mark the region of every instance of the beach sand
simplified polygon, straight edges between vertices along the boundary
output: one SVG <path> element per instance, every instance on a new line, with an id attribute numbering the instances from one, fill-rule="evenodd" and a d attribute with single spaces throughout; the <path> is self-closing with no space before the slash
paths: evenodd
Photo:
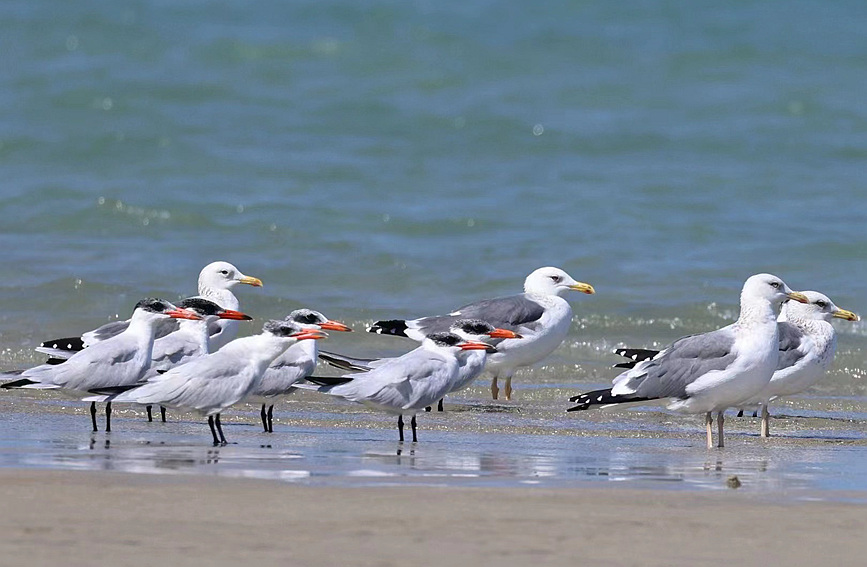
<path id="1" fill-rule="evenodd" d="M 4 512 L 0 518 L 0 556 L 4 565 L 230 565 L 492 565 L 503 566 L 550 565 L 863 565 L 867 549 L 865 506 L 843 502 L 779 501 L 733 490 L 706 493 L 581 487 L 566 489 L 531 488 L 317 487 L 215 477 L 21 469 L 0 469 L 0 494 Z"/>

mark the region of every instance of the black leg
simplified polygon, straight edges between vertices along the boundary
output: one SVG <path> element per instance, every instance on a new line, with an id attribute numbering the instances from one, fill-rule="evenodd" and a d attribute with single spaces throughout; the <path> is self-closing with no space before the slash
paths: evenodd
<path id="1" fill-rule="evenodd" d="M 217 447 L 220 443 L 215 429 L 214 420 L 214 416 L 208 416 L 208 424 L 212 434 L 213 438 L 213 445 Z"/>
<path id="2" fill-rule="evenodd" d="M 438 403 L 437 410 L 439 412 L 443 412 L 444 410 L 443 403 L 443 399 L 440 399 Z"/>
<path id="3" fill-rule="evenodd" d="M 737 416 L 735 417 L 742 418 L 744 414 L 744 410 L 742 408 L 737 414 Z"/>
<path id="4" fill-rule="evenodd" d="M 96 419 L 96 406 L 95 402 L 92 402 L 90 408 L 90 412 L 92 420 L 93 432 L 97 432 L 98 431 Z"/>
<path id="5" fill-rule="evenodd" d="M 111 402 L 107 402 L 105 410 L 106 420 L 106 427 L 105 431 L 110 433 L 111 429 L 111 425 L 110 418 L 112 410 L 111 406 Z"/>
<path id="6" fill-rule="evenodd" d="M 417 426 L 415 413 L 412 417 L 411 421 L 411 425 L 413 437 L 413 441 L 414 443 L 418 442 L 417 435 Z"/>
<path id="7" fill-rule="evenodd" d="M 399 415 L 398 420 L 399 437 L 399 441 L 402 442 L 404 441 L 404 434 L 403 430 L 404 428 L 404 424 L 402 415 Z"/>
<path id="8" fill-rule="evenodd" d="M 757 418 L 758 416 L 758 412 L 757 410 L 753 412 L 753 418 Z"/>
<path id="9" fill-rule="evenodd" d="M 273 433 L 273 410 L 274 404 L 270 405 L 267 413 L 268 425 L 268 432 Z"/>
<path id="10" fill-rule="evenodd" d="M 266 409 L 266 405 L 264 402 L 261 407 L 260 415 L 263 427 L 264 432 L 268 432 L 267 416 Z"/>
<path id="11" fill-rule="evenodd" d="M 228 443 L 226 439 L 222 430 L 220 418 L 220 414 L 218 413 L 215 418 L 215 424 L 220 437 L 220 445 L 227 445 Z"/>
<path id="12" fill-rule="evenodd" d="M 161 405 L 160 408 L 161 417 L 161 421 L 162 423 L 166 423 L 166 407 Z"/>
<path id="13" fill-rule="evenodd" d="M 432 410 L 431 406 L 426 406 L 425 408 L 425 412 L 431 412 Z"/>
<path id="14" fill-rule="evenodd" d="M 152 414 L 152 405 L 146 405 L 147 419 L 148 423 L 153 421 Z"/>

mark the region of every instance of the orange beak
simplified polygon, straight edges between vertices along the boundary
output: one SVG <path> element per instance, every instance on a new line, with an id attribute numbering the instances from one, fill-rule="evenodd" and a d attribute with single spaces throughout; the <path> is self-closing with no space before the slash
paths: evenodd
<path id="1" fill-rule="evenodd" d="M 517 339 L 524 338 L 519 334 L 513 331 L 501 328 L 496 328 L 488 334 L 491 338 L 506 339 Z"/>
<path id="2" fill-rule="evenodd" d="M 313 340 L 324 339 L 329 335 L 318 330 L 306 330 L 290 335 L 299 341 L 309 339 Z"/>
<path id="3" fill-rule="evenodd" d="M 203 318 L 194 312 L 184 309 L 178 308 L 175 309 L 164 312 L 172 318 L 181 319 L 196 320 L 200 320 Z"/>
<path id="4" fill-rule="evenodd" d="M 486 343 L 478 342 L 467 341 L 459 345 L 461 350 L 484 350 L 488 352 L 496 352 L 495 347 Z"/>
<path id="5" fill-rule="evenodd" d="M 231 310 L 225 310 L 218 314 L 218 317 L 222 319 L 239 320 L 252 320 L 252 317 L 243 313 L 239 311 Z"/>
<path id="6" fill-rule="evenodd" d="M 337 321 L 329 320 L 319 325 L 322 329 L 329 330 L 345 332 L 350 332 L 353 330 L 346 325 Z"/>

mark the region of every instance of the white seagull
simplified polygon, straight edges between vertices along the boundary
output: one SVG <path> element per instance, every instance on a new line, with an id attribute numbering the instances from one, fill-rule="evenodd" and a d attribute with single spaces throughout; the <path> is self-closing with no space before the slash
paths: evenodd
<path id="1" fill-rule="evenodd" d="M 262 288 L 262 282 L 257 278 L 245 275 L 229 262 L 219 261 L 205 266 L 199 274 L 198 283 L 198 296 L 216 303 L 224 309 L 238 310 L 240 304 L 232 289 L 240 283 Z M 80 336 L 44 341 L 36 350 L 54 358 L 51 362 L 57 363 L 84 348 L 118 334 L 126 329 L 129 324 L 129 320 L 108 323 L 92 331 L 88 331 Z M 239 326 L 237 320 L 221 319 L 211 324 L 211 349 L 217 350 L 237 336 Z M 178 329 L 177 322 L 167 321 L 158 327 L 156 337 L 161 338 Z"/>
<path id="2" fill-rule="evenodd" d="M 762 406 L 761 437 L 769 436 L 769 402 L 781 397 L 799 393 L 817 383 L 831 365 L 836 349 L 836 331 L 830 323 L 830 319 L 837 318 L 856 322 L 861 318 L 851 311 L 839 308 L 827 296 L 815 291 L 803 291 L 809 303 L 787 301 L 783 306 L 778 321 L 780 345 L 777 369 L 763 391 L 751 399 L 741 403 L 740 408 Z M 634 361 L 615 365 L 617 367 L 632 368 L 639 362 L 656 356 L 659 351 L 648 349 L 618 349 L 614 352 Z M 737 417 L 744 415 L 742 408 Z"/>
<path id="3" fill-rule="evenodd" d="M 200 319 L 196 313 L 179 308 L 164 300 L 148 298 L 138 302 L 129 323 L 122 332 L 76 353 L 65 362 L 57 365 L 45 364 L 23 371 L 18 380 L 2 385 L 5 388 L 48 389 L 61 389 L 79 396 L 97 389 L 131 386 L 140 382 L 151 365 L 156 327 L 160 322 L 169 318 L 190 319 Z M 95 401 L 90 408 L 93 431 L 97 431 Z M 111 431 L 110 422 L 111 407 L 110 402 L 106 407 L 106 431 Z"/>
<path id="4" fill-rule="evenodd" d="M 808 298 L 799 292 L 794 292 L 778 277 L 767 274 L 758 274 L 747 279 L 741 293 L 739 318 L 735 323 L 711 332 L 683 337 L 662 350 L 653 358 L 638 363 L 615 378 L 612 388 L 585 393 L 570 399 L 578 405 L 566 411 L 585 410 L 595 406 L 604 406 L 669 398 L 668 408 L 682 413 L 706 413 L 707 448 L 712 448 L 712 413 L 716 411 L 718 419 L 718 447 L 724 447 L 723 425 L 725 409 L 736 405 L 756 395 L 767 386 L 778 364 L 779 333 L 776 320 L 783 302 L 788 298 L 805 304 Z"/>
<path id="5" fill-rule="evenodd" d="M 220 422 L 220 413 L 246 397 L 274 360 L 296 341 L 308 339 L 321 339 L 328 335 L 320 331 L 304 329 L 292 322 L 271 320 L 264 324 L 262 333 L 234 340 L 216 352 L 196 358 L 188 363 L 151 378 L 147 383 L 119 394 L 86 398 L 90 401 L 133 402 L 143 404 L 158 404 L 179 409 L 195 411 L 207 417 L 215 445 L 227 444 Z"/>
<path id="6" fill-rule="evenodd" d="M 510 330 L 497 328 L 487 322 L 476 319 L 458 319 L 448 328 L 450 332 L 470 342 L 485 342 L 495 347 L 504 339 L 521 339 L 521 335 Z M 488 356 L 487 350 L 482 349 L 469 351 L 464 355 L 459 357 L 459 375 L 455 382 L 454 388 L 448 393 L 456 392 L 470 386 L 484 371 Z M 330 352 L 322 352 L 318 355 L 325 361 L 332 365 L 345 370 L 366 371 L 384 364 L 390 358 L 374 359 L 367 359 L 352 357 Z M 443 399 L 438 400 L 438 411 L 443 411 Z M 430 407 L 425 408 L 429 411 Z"/>
<path id="7" fill-rule="evenodd" d="M 475 350 L 496 350 L 490 344 L 467 341 L 452 333 L 433 333 L 422 339 L 422 345 L 400 357 L 387 359 L 380 365 L 366 372 L 346 375 L 340 378 L 308 377 L 308 381 L 325 385 L 297 384 L 298 388 L 314 390 L 363 404 L 370 407 L 398 415 L 399 439 L 403 441 L 404 415 L 411 415 L 413 442 L 417 442 L 416 413 L 440 399 L 454 388 L 459 376 L 461 360 L 467 352 Z"/>
<path id="8" fill-rule="evenodd" d="M 517 368 L 533 364 L 543 359 L 556 349 L 565 338 L 571 325 L 572 313 L 571 306 L 562 296 L 571 291 L 579 291 L 588 294 L 596 293 L 592 285 L 576 281 L 563 270 L 553 267 L 543 267 L 532 272 L 525 280 L 523 294 L 479 301 L 462 307 L 448 315 L 427 317 L 413 320 L 393 320 L 379 321 L 370 327 L 370 332 L 408 337 L 417 341 L 434 332 L 447 332 L 455 320 L 469 318 L 485 321 L 497 328 L 513 330 L 523 336 L 521 340 L 505 340 L 497 346 L 497 352 L 487 357 L 487 369 L 493 374 L 491 389 L 493 399 L 498 399 L 498 378 L 505 378 L 505 398 L 510 401 L 512 392 L 511 380 Z"/>
<path id="9" fill-rule="evenodd" d="M 214 302 L 200 297 L 193 297 L 182 300 L 177 307 L 194 312 L 200 316 L 201 320 L 179 320 L 179 329 L 161 338 L 155 340 L 153 350 L 151 367 L 143 378 L 142 382 L 157 374 L 162 373 L 173 367 L 185 364 L 196 357 L 208 354 L 214 350 L 211 346 L 211 333 L 221 320 L 240 321 L 248 321 L 253 318 L 234 309 L 225 309 Z M 152 405 L 146 406 L 148 421 L 152 421 Z M 166 421 L 165 407 L 160 407 L 162 422 Z"/>
<path id="10" fill-rule="evenodd" d="M 260 414 L 265 432 L 273 432 L 273 415 L 274 397 L 294 393 L 296 383 L 313 374 L 316 366 L 318 354 L 318 340 L 304 340 L 292 345 L 272 362 L 260 380 L 256 381 L 246 401 L 262 403 Z M 349 332 L 351 328 L 342 323 L 328 319 L 322 313 L 309 309 L 299 309 L 291 312 L 284 320 L 297 324 L 301 329 L 314 330 L 327 330 Z"/>

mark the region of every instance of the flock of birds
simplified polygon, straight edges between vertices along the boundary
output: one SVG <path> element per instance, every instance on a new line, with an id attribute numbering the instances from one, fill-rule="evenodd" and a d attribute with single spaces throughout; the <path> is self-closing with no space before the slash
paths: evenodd
<path id="1" fill-rule="evenodd" d="M 542 360 L 563 343 L 572 321 L 572 308 L 564 297 L 573 291 L 595 294 L 593 286 L 575 280 L 560 268 L 543 267 L 527 276 L 522 294 L 474 302 L 445 315 L 409 320 L 377 321 L 368 331 L 411 338 L 421 345 L 399 357 L 365 359 L 319 350 L 318 343 L 330 331 L 350 332 L 351 328 L 312 309 L 296 309 L 283 320 L 268 320 L 259 334 L 236 339 L 240 321 L 252 318 L 239 310 L 239 301 L 231 290 L 239 284 L 262 286 L 260 279 L 247 276 L 226 261 L 207 264 L 198 277 L 198 295 L 174 304 L 152 297 L 138 302 L 129 320 L 110 323 L 76 337 L 45 341 L 37 350 L 49 356 L 47 363 L 24 370 L 5 373 L 4 389 L 52 389 L 89 402 L 93 431 L 97 431 L 96 402 L 105 402 L 106 431 L 111 431 L 111 403 L 127 402 L 146 405 L 149 422 L 153 405 L 159 405 L 163 422 L 166 407 L 198 412 L 207 417 L 214 445 L 227 444 L 219 414 L 239 402 L 260 402 L 263 431 L 272 432 L 274 399 L 300 389 L 313 390 L 398 415 L 399 439 L 404 441 L 404 416 L 410 417 L 413 443 L 418 440 L 416 414 L 437 404 L 441 411 L 444 396 L 467 387 L 486 370 L 492 374 L 491 394 L 497 400 L 502 378 L 506 400 L 511 398 L 514 371 Z M 733 324 L 710 332 L 683 337 L 661 350 L 617 349 L 627 359 L 611 387 L 573 396 L 569 412 L 631 403 L 666 402 L 672 411 L 705 414 L 708 448 L 713 447 L 713 413 L 717 414 L 719 448 L 723 446 L 724 410 L 734 408 L 762 410 L 761 436 L 769 436 L 768 404 L 779 397 L 794 394 L 815 384 L 830 366 L 837 345 L 831 318 L 859 321 L 857 314 L 839 308 L 821 292 L 793 292 L 781 279 L 766 273 L 747 278 L 740 295 L 740 315 Z M 319 359 L 344 371 L 339 377 L 312 376 Z"/>

